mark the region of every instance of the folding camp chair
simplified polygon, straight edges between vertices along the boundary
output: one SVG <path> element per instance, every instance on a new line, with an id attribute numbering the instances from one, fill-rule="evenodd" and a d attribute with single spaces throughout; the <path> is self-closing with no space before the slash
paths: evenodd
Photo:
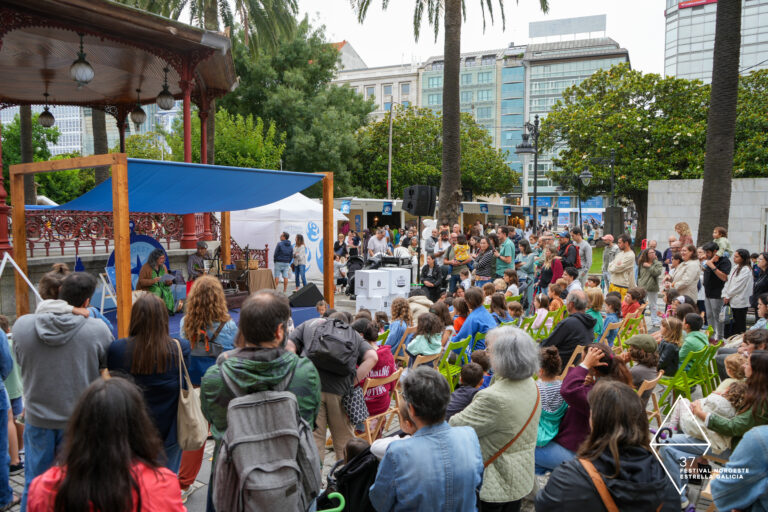
<path id="1" fill-rule="evenodd" d="M 587 347 L 583 345 L 578 345 L 574 350 L 568 362 L 561 373 L 558 378 L 562 380 L 565 378 L 569 370 L 573 367 L 577 357 L 582 356 L 585 351 Z"/>
<path id="2" fill-rule="evenodd" d="M 459 341 L 447 343 L 439 362 L 438 366 L 438 370 L 448 381 L 452 393 L 458 383 L 459 374 L 463 365 L 470 362 L 467 352 L 467 348 L 472 338 L 468 337 Z M 456 351 L 457 357 L 453 363 L 450 362 L 450 355 Z"/>
<path id="3" fill-rule="evenodd" d="M 396 364 L 402 364 L 402 366 L 407 366 L 409 359 L 409 357 L 405 349 L 406 349 L 405 342 L 409 335 L 416 332 L 416 326 L 412 326 L 407 328 L 404 333 L 393 354 Z"/>
<path id="4" fill-rule="evenodd" d="M 399 410 L 400 398 L 397 390 L 397 386 L 403 370 L 401 367 L 395 372 L 387 377 L 366 379 L 363 388 L 363 394 L 365 395 L 369 389 L 394 383 L 389 393 L 390 403 L 390 407 L 382 413 L 370 416 L 364 421 L 364 432 L 357 435 L 367 440 L 369 444 L 379 437 L 382 431 L 388 430 L 391 422 L 395 415 L 399 416 Z M 394 406 L 391 404 L 394 400 Z"/>
<path id="5" fill-rule="evenodd" d="M 650 391 L 650 398 L 652 405 L 652 411 L 646 411 L 649 421 L 656 419 L 658 427 L 661 428 L 662 419 L 657 397 L 654 390 L 656 386 L 664 375 L 664 370 L 661 370 L 653 380 L 644 380 L 637 390 L 638 396 L 642 397 L 646 392 Z"/>

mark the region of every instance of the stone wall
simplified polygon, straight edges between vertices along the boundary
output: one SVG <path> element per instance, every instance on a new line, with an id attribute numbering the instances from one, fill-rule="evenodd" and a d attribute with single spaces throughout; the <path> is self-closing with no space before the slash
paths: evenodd
<path id="1" fill-rule="evenodd" d="M 697 236 L 702 185 L 702 180 L 681 180 L 659 181 L 649 181 L 647 228 L 648 239 L 657 239 L 660 250 L 666 249 L 668 236 L 675 235 L 674 226 L 677 222 L 685 221 L 690 225 L 694 238 Z M 766 251 L 766 236 L 768 228 L 768 178 L 743 178 L 733 180 L 729 222 L 729 239 L 735 249 L 744 248 L 752 252 Z M 705 240 L 698 240 L 697 245 L 701 245 L 712 238 Z"/>
<path id="2" fill-rule="evenodd" d="M 16 311 L 15 286 L 14 282 L 16 271 L 9 265 L 7 265 L 0 279 L 0 313 L 12 320 L 15 319 Z M 28 273 L 31 281 L 35 286 L 42 276 L 49 271 L 54 263 L 63 262 L 67 264 L 71 270 L 74 269 L 74 256 L 54 257 L 36 257 L 28 260 Z M 80 256 L 86 271 L 98 278 L 98 273 L 104 273 L 109 256 L 108 254 L 99 254 L 91 255 L 85 254 Z M 186 264 L 189 254 L 196 252 L 192 250 L 172 249 L 166 251 L 169 257 L 171 270 L 181 270 L 186 278 Z M 30 291 L 30 311 L 34 311 L 35 305 L 35 295 Z M 209 241 L 209 252 L 211 246 Z M 100 283 L 96 288 L 100 288 Z"/>

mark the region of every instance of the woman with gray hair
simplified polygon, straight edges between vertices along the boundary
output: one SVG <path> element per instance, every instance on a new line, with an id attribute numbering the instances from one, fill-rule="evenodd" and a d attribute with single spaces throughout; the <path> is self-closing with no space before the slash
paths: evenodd
<path id="1" fill-rule="evenodd" d="M 174 298 L 171 289 L 172 279 L 163 278 L 166 274 L 166 253 L 161 249 L 155 249 L 150 254 L 146 262 L 140 270 L 137 286 L 137 290 L 144 290 L 156 295 L 162 299 L 171 316 L 175 313 L 174 304 Z"/>
<path id="2" fill-rule="evenodd" d="M 532 377 L 539 367 L 538 348 L 530 336 L 518 328 L 507 326 L 491 330 L 487 336 L 487 345 L 495 378 L 490 386 L 478 392 L 469 406 L 449 420 L 451 426 L 472 426 L 479 439 L 485 467 L 479 507 L 480 512 L 496 511 L 511 512 L 520 510 L 522 498 L 530 492 L 534 485 L 534 454 L 539 416 L 541 411 L 538 389 Z"/>

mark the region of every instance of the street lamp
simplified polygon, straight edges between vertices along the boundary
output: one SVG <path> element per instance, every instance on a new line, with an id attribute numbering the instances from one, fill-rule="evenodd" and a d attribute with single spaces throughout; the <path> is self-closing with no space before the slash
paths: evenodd
<path id="1" fill-rule="evenodd" d="M 583 228 L 582 207 L 582 192 L 581 188 L 583 183 L 584 188 L 588 186 L 593 176 L 586 167 L 579 176 L 578 189 L 579 216 L 579 228 L 582 229 Z"/>
<path id="2" fill-rule="evenodd" d="M 534 154 L 534 186 L 532 212 L 532 219 L 534 232 L 538 232 L 537 213 L 537 206 L 538 164 L 538 148 L 539 126 L 539 116 L 535 115 L 533 123 L 526 122 L 524 127 L 526 131 L 522 134 L 522 142 L 516 146 L 515 153 L 519 155 Z M 533 140 L 533 146 L 528 141 L 530 136 Z M 527 183 L 524 184 L 527 189 Z M 525 180 L 525 172 L 524 177 Z"/>

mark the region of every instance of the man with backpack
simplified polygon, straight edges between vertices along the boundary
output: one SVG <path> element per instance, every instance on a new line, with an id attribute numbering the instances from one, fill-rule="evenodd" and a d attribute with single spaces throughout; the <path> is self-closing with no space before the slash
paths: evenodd
<path id="1" fill-rule="evenodd" d="M 563 268 L 573 267 L 580 271 L 581 268 L 581 261 L 578 247 L 571 242 L 571 237 L 570 232 L 566 230 L 560 234 L 558 256 L 560 257 Z"/>
<path id="2" fill-rule="evenodd" d="M 236 349 L 220 355 L 216 364 L 209 368 L 201 381 L 201 402 L 203 413 L 210 423 L 216 446 L 209 490 L 208 511 L 233 512 L 244 510 L 244 505 L 261 510 L 280 510 L 287 512 L 305 510 L 320 490 L 321 466 L 311 435 L 320 405 L 320 378 L 312 362 L 287 350 L 285 338 L 291 311 L 287 298 L 272 290 L 262 290 L 249 297 L 241 307 Z"/>
<path id="3" fill-rule="evenodd" d="M 314 438 L 320 458 L 324 459 L 326 440 L 326 430 L 330 428 L 336 460 L 341 460 L 344 456 L 344 448 L 348 440 L 354 436 L 354 428 L 342 403 L 343 397 L 351 393 L 354 385 L 366 378 L 378 361 L 377 353 L 344 319 L 344 313 L 338 311 L 326 319 L 322 318 L 310 320 L 302 324 L 290 334 L 290 340 L 295 344 L 297 353 L 305 355 L 314 363 L 320 376 L 321 392 L 321 401 L 314 434 Z"/>

